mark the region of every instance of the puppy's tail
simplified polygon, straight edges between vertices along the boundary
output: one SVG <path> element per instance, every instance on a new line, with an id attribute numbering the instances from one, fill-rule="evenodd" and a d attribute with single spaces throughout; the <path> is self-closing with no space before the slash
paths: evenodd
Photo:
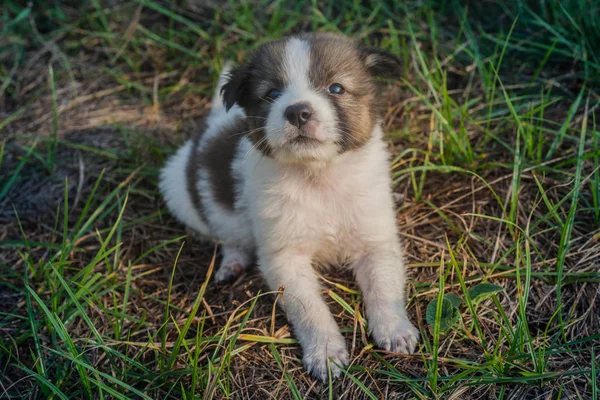
<path id="1" fill-rule="evenodd" d="M 212 107 L 211 111 L 219 111 L 224 110 L 225 107 L 221 91 L 222 91 L 223 86 L 228 82 L 230 73 L 234 66 L 234 63 L 228 59 L 225 63 L 221 71 L 220 75 L 218 79 L 216 88 L 212 100 Z"/>

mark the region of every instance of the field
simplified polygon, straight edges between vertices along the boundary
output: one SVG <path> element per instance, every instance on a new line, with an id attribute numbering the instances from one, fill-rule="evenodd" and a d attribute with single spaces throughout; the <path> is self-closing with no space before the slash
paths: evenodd
<path id="1" fill-rule="evenodd" d="M 1 6 L 0 41 L 0 399 L 300 399 L 323 398 L 356 399 L 598 399 L 600 376 L 600 26 L 600 3 L 594 0 L 370 1 L 223 1 L 93 0 L 78 2 L 4 0 Z M 168 156 L 198 128 L 210 107 L 211 91 L 224 60 L 242 61 L 248 50 L 267 40 L 303 30 L 342 32 L 395 53 L 405 66 L 397 81 L 383 82 L 386 124 L 399 223 L 409 265 L 408 309 L 422 337 L 418 353 L 409 356 L 383 352 L 372 345 L 360 295 L 351 277 L 334 271 L 322 276 L 324 294 L 347 340 L 352 362 L 340 378 L 325 385 L 313 381 L 302 368 L 301 353 L 283 314 L 255 268 L 230 285 L 217 287 L 210 278 L 219 256 L 214 243 L 191 236 L 168 214 L 157 190 L 157 172 Z"/>

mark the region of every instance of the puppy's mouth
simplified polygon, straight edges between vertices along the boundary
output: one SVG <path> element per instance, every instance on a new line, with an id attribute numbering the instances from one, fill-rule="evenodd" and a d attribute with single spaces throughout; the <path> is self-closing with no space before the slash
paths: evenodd
<path id="1" fill-rule="evenodd" d="M 276 124 L 270 125 L 274 128 L 270 130 L 267 122 L 267 137 L 269 141 L 273 156 L 280 161 L 284 162 L 301 163 L 316 161 L 326 161 L 338 154 L 338 146 L 335 142 L 336 137 L 331 131 L 331 125 L 318 119 L 316 115 L 303 121 L 296 120 L 292 114 L 282 125 Z"/>
<path id="2" fill-rule="evenodd" d="M 289 143 L 294 145 L 309 146 L 316 146 L 322 143 L 321 141 L 313 137 L 308 136 L 301 134 L 299 134 L 299 135 L 293 138 L 289 141 Z"/>
<path id="3" fill-rule="evenodd" d="M 323 129 L 319 121 L 313 120 L 298 128 L 294 127 L 293 136 L 289 139 L 288 143 L 296 145 L 309 146 L 316 146 L 325 142 L 325 138 L 324 134 Z"/>

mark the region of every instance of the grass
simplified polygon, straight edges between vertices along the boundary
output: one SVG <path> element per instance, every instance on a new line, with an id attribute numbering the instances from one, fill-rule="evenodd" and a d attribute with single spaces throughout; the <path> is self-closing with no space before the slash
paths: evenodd
<path id="1" fill-rule="evenodd" d="M 600 6 L 590 0 L 551 2 L 522 0 L 470 2 L 427 0 L 403 2 L 244 1 L 240 2 L 160 2 L 155 0 L 91 1 L 81 3 L 6 0 L 2 4 L 0 50 L 0 399 L 22 398 L 177 399 L 208 398 L 549 398 L 598 399 L 600 333 L 599 302 L 600 266 L 600 132 L 597 124 L 600 76 Z M 350 277 L 332 272 L 322 277 L 325 293 L 351 350 L 351 363 L 341 378 L 326 385 L 313 382 L 303 370 L 299 348 L 282 313 L 256 270 L 228 287 L 216 287 L 211 280 L 217 254 L 213 243 L 188 237 L 166 212 L 156 190 L 157 172 L 167 156 L 193 132 L 209 108 L 210 94 L 224 59 L 242 60 L 246 51 L 267 40 L 303 30 L 337 31 L 392 51 L 403 61 L 404 72 L 397 82 L 388 82 L 385 91 L 385 125 L 393 155 L 391 166 L 398 203 L 398 218 L 409 262 L 409 313 L 422 334 L 419 353 L 409 356 L 390 354 L 372 347 L 360 295 Z M 497 284 L 503 289 L 480 298 L 475 295 L 479 283 Z M 426 309 L 434 301 L 433 324 L 427 324 Z M 444 305 L 458 314 L 449 327 Z"/>

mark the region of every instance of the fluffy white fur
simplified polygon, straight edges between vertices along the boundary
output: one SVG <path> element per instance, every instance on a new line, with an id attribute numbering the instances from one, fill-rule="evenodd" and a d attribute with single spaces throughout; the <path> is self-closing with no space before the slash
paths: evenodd
<path id="1" fill-rule="evenodd" d="M 353 271 L 363 294 L 370 330 L 377 345 L 389 351 L 409 353 L 415 349 L 419 334 L 408 319 L 404 304 L 405 270 L 402 248 L 399 241 L 390 186 L 388 154 L 380 125 L 376 126 L 368 143 L 355 151 L 337 154 L 333 143 L 336 138 L 334 113 L 328 102 L 310 88 L 307 81 L 309 65 L 307 43 L 292 38 L 287 45 L 285 67 L 291 83 L 273 105 L 266 126 L 266 135 L 274 151 L 274 157 L 266 157 L 253 147 L 247 137 L 241 141 L 232 167 L 235 176 L 242 177 L 234 213 L 225 209 L 212 199 L 206 171 L 201 172 L 197 187 L 207 203 L 208 224 L 197 215 L 185 187 L 185 163 L 190 151 L 188 143 L 171 159 L 161 174 L 161 189 L 171 210 L 180 221 L 204 234 L 215 237 L 224 242 L 224 260 L 217 274 L 218 281 L 230 276 L 250 263 L 251 254 L 255 252 L 259 267 L 272 290 L 284 289 L 283 306 L 302 347 L 305 367 L 314 375 L 326 381 L 329 368 L 334 376 L 340 375 L 337 365 L 347 365 L 349 356 L 344 339 L 322 296 L 321 287 L 312 266 L 344 265 Z M 283 110 L 295 101 L 310 101 L 318 111 L 323 146 L 299 154 L 293 152 L 285 145 L 288 135 Z M 218 88 L 204 140 L 235 119 L 245 117 L 237 105 L 226 113 Z M 308 160 L 301 168 L 290 160 L 298 157 Z"/>
<path id="2" fill-rule="evenodd" d="M 186 175 L 185 173 L 193 142 L 189 140 L 171 157 L 161 171 L 159 182 L 159 188 L 169 209 L 178 220 L 197 232 L 210 237 L 211 233 L 209 228 L 197 212 L 193 204 L 187 188 Z"/>

